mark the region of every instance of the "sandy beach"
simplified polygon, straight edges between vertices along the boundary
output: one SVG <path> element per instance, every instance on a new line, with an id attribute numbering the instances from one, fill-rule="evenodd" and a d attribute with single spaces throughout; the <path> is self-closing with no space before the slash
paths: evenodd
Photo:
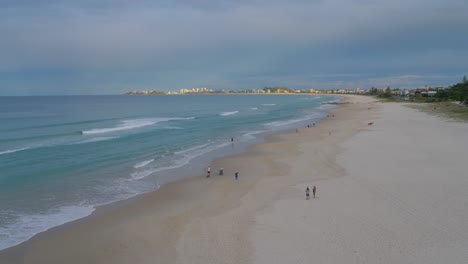
<path id="1" fill-rule="evenodd" d="M 376 103 L 372 97 L 348 96 L 344 99 L 349 103 L 330 111 L 330 117 L 323 120 L 315 126 L 268 137 L 266 142 L 252 147 L 238 155 L 217 159 L 211 165 L 213 173 L 223 166 L 225 175 L 206 178 L 203 172 L 197 177 L 165 185 L 161 189 L 115 205 L 101 208 L 89 217 L 48 230 L 19 245 L 0 252 L 0 263 L 205 263 L 464 263 L 468 258 L 468 180 L 466 169 L 466 158 L 468 154 L 468 124 L 449 121 L 420 112 L 397 103 Z M 318 187 L 317 198 L 305 200 L 305 189 L 314 185 Z M 239 180 L 234 179 L 233 172 L 239 172 Z"/>

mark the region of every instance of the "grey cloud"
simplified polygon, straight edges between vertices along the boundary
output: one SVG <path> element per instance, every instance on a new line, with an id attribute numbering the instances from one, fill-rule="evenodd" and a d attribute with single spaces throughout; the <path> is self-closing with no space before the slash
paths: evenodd
<path id="1" fill-rule="evenodd" d="M 0 2 L 0 58 L 0 72 L 45 71 L 63 70 L 76 71 L 136 72 L 144 70 L 163 72 L 168 76 L 203 74 L 214 73 L 234 81 L 236 76 L 241 77 L 247 73 L 259 76 L 266 74 L 282 76 L 302 74 L 304 81 L 307 74 L 360 74 L 365 71 L 375 70 L 375 74 L 403 73 L 460 71 L 467 64 L 456 59 L 467 54 L 466 49 L 468 38 L 463 32 L 468 24 L 468 7 L 461 1 L 410 0 L 382 1 L 361 0 L 355 1 L 334 0 L 312 1 L 191 1 L 187 0 L 173 1 L 61 1 L 52 0 L 36 1 L 7 1 Z M 430 59 L 437 58 L 438 65 L 430 65 Z"/>
<path id="2" fill-rule="evenodd" d="M 197 52 L 201 50 L 222 48 L 230 45 L 238 47 L 249 46 L 254 48 L 267 44 L 281 48 L 293 42 L 301 44 L 307 42 L 313 47 L 325 43 L 347 41 L 395 32 L 397 34 L 412 27 L 419 29 L 439 23 L 448 24 L 458 18 L 463 24 L 468 21 L 463 14 L 463 10 L 454 11 L 449 15 L 441 15 L 437 9 L 410 10 L 397 8 L 392 5 L 386 6 L 365 5 L 357 7 L 338 1 L 323 1 L 323 2 L 299 5 L 292 4 L 282 5 L 278 3 L 266 6 L 252 5 L 243 6 L 239 5 L 232 9 L 211 13 L 189 8 L 170 8 L 146 9 L 138 7 L 127 9 L 117 9 L 102 13 L 86 12 L 90 9 L 51 8 L 44 13 L 25 20 L 11 21 L 1 31 L 9 36 L 8 40 L 0 46 L 9 65 L 2 65 L 1 69 L 16 64 L 16 69 L 37 64 L 53 67 L 94 67 L 114 65 L 133 65 L 153 63 L 171 53 Z M 51 15 L 55 11 L 61 15 Z"/>

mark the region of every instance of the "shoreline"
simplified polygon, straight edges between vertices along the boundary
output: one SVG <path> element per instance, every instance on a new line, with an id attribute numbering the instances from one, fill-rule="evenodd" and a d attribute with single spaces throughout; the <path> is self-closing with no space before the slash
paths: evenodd
<path id="1" fill-rule="evenodd" d="M 261 143 L 266 134 L 284 133 L 285 128 L 268 128 L 244 139 L 244 135 L 240 134 L 235 146 L 231 149 L 231 143 L 221 147 L 217 145 L 225 145 L 223 141 L 218 144 L 213 144 L 213 148 L 200 154 L 190 157 L 188 162 L 182 161 L 181 165 L 176 161 L 176 166 L 170 167 L 160 171 L 153 171 L 152 175 L 141 180 L 142 184 L 141 186 L 134 185 L 132 189 L 134 192 L 129 192 L 124 195 L 118 197 L 110 196 L 106 201 L 104 198 L 93 203 L 87 203 L 83 205 L 75 203 L 68 206 L 57 207 L 57 215 L 49 211 L 43 214 L 37 214 L 40 219 L 38 224 L 29 228 L 29 224 L 23 225 L 21 219 L 12 223 L 4 229 L 6 235 L 0 250 L 19 244 L 30 239 L 32 234 L 36 235 L 52 228 L 90 216 L 96 212 L 96 210 L 110 206 L 117 206 L 121 202 L 147 192 L 149 188 L 155 188 L 149 191 L 155 190 L 157 185 L 197 176 L 192 172 L 197 171 L 201 174 L 209 161 L 215 158 L 239 153 L 244 151 L 249 145 Z M 140 171 L 131 169 L 120 174 L 116 173 L 112 174 L 119 177 L 132 177 Z M 319 109 L 319 105 L 315 107 L 321 114 L 316 118 L 320 118 L 326 110 Z M 145 174 L 147 169 L 144 168 L 140 170 Z M 302 122 L 300 121 L 295 125 L 300 126 Z M 313 121 L 316 117 L 308 117 Z M 80 208 L 73 208 L 75 204 Z M 15 233 L 20 235 L 9 235 Z M 25 213 L 25 217 L 30 216 Z M 34 220 L 36 215 L 32 215 Z M 257 139 L 248 139 L 254 137 Z M 183 156 L 183 160 L 187 157 Z M 150 167 L 149 170 L 154 170 Z M 9 245 L 5 248 L 2 247 Z M 237 134 L 232 135 L 237 136 Z"/>
<path id="2" fill-rule="evenodd" d="M 260 153 L 265 154 L 262 147 L 271 143 L 280 143 L 284 141 L 284 137 L 296 136 L 295 130 L 284 133 L 266 136 L 264 143 L 251 146 L 243 152 L 235 155 L 216 159 L 211 164 L 212 168 L 223 167 L 226 175 L 222 177 L 215 175 L 208 179 L 203 175 L 167 184 L 159 190 L 145 193 L 129 199 L 100 207 L 92 215 L 47 230 L 18 245 L 0 251 L 0 258 L 13 263 L 18 263 L 18 258 L 34 259 L 33 263 L 41 263 L 41 257 L 44 263 L 60 262 L 66 259 L 68 255 L 79 253 L 85 259 L 96 259 L 95 263 L 110 261 L 108 260 L 97 261 L 103 256 L 89 256 L 90 253 L 81 252 L 80 245 L 88 245 L 86 247 L 106 249 L 113 251 L 117 248 L 129 248 L 127 243 L 121 242 L 112 246 L 108 244 L 116 234 L 119 238 L 134 237 L 133 231 L 141 225 L 154 228 L 153 222 L 159 222 L 158 227 L 150 232 L 156 241 L 145 241 L 157 248 L 158 258 L 167 260 L 170 264 L 176 258 L 177 254 L 174 249 L 181 231 L 174 231 L 175 226 L 183 226 L 194 217 L 186 214 L 196 213 L 204 216 L 215 215 L 227 209 L 239 206 L 239 200 L 248 193 L 253 184 L 261 178 L 267 172 L 272 175 L 280 173 L 287 173 L 288 168 L 280 168 L 270 162 L 265 166 L 259 167 L 255 164 L 247 164 L 239 159 Z M 232 179 L 233 164 L 241 164 L 244 169 L 258 172 L 259 176 L 249 178 L 249 183 L 230 195 L 226 194 L 228 186 Z M 337 123 L 339 119 L 326 118 L 318 122 L 316 128 L 300 128 L 301 135 L 316 130 L 324 131 L 329 123 Z M 41 252 L 47 252 L 52 248 L 59 246 L 65 250 L 61 253 L 51 255 L 45 255 Z M 205 203 L 213 202 L 212 196 L 215 196 L 217 210 L 211 210 L 205 207 Z M 115 263 L 125 263 L 125 254 L 118 257 L 112 257 L 111 261 Z M 239 183 L 248 183 L 244 179 L 247 172 L 242 168 Z M 333 113 L 345 112 L 346 107 L 332 109 L 326 111 Z M 149 224 L 145 219 L 146 214 L 150 214 L 153 220 Z M 198 196 L 203 195 L 207 191 L 213 191 L 214 194 L 207 193 L 208 198 Z M 99 239 L 90 239 L 94 234 L 99 234 Z M 147 236 L 140 231 L 136 233 L 143 236 Z M 76 238 L 72 241 L 68 237 Z M 287 140 L 284 144 L 288 145 Z"/>
<path id="3" fill-rule="evenodd" d="M 226 146 L 219 149 L 216 149 L 199 157 L 195 157 L 192 161 L 180 167 L 169 169 L 165 171 L 152 173 L 157 177 L 161 177 L 165 173 L 176 173 L 178 176 L 173 179 L 167 179 L 162 182 L 162 187 L 172 183 L 176 183 L 184 180 L 201 176 L 190 171 L 194 169 L 197 170 L 203 170 L 204 166 L 199 164 L 208 163 L 221 158 L 237 155 L 247 152 L 249 148 L 255 145 L 264 143 L 268 137 L 280 134 L 289 133 L 287 132 L 293 130 L 292 125 L 289 125 L 289 128 L 284 128 L 273 131 L 265 131 L 258 134 L 253 142 L 249 143 L 246 142 L 238 143 L 240 147 L 236 150 L 231 150 Z M 128 198 L 107 203 L 95 206 L 93 210 L 90 214 L 78 218 L 49 228 L 36 234 L 24 241 L 6 248 L 0 249 L 0 253 L 13 247 L 19 246 L 27 242 L 37 236 L 59 227 L 72 225 L 76 222 L 86 221 L 86 219 L 104 214 L 118 207 L 127 205 L 140 197 L 150 193 L 159 191 L 159 187 L 146 192 L 140 193 Z M 331 109 L 321 109 L 321 113 L 327 114 Z M 339 95 L 337 100 L 329 102 L 336 102 L 345 98 Z M 313 122 L 320 122 L 327 118 L 324 117 L 319 117 L 318 121 Z M 211 172 L 215 174 L 217 173 L 216 168 Z M 323 95 L 326 96 L 338 97 L 334 95 Z M 300 121 L 297 125 L 304 123 L 304 121 Z M 276 96 L 280 94 L 272 94 Z M 328 102 L 322 104 L 328 104 Z"/>
<path id="4" fill-rule="evenodd" d="M 224 167 L 225 176 L 212 175 L 209 179 L 204 175 L 168 184 L 158 191 L 145 194 L 122 205 L 85 220 L 63 225 L 40 234 L 20 245 L 0 252 L 0 262 L 8 264 L 19 263 L 276 263 L 305 263 L 311 261 L 322 263 L 463 263 L 467 260 L 468 232 L 466 202 L 468 198 L 464 162 L 468 147 L 468 142 L 463 141 L 468 131 L 468 124 L 448 122 L 397 104 L 382 104 L 373 102 L 371 97 L 350 97 L 346 99 L 355 102 L 330 111 L 331 116 L 313 127 L 267 137 L 265 142 L 250 147 L 246 152 L 213 160 L 212 168 Z M 304 190 L 315 185 L 318 187 L 317 198 L 306 200 Z M 237 181 L 233 176 L 234 172 L 241 173 Z"/>

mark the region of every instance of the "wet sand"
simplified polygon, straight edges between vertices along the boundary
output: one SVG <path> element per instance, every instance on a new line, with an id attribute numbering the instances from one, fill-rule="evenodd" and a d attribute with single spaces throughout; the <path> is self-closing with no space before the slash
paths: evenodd
<path id="1" fill-rule="evenodd" d="M 368 97 L 346 96 L 349 103 L 330 111 L 330 117 L 309 128 L 300 128 L 284 134 L 269 136 L 266 142 L 249 148 L 246 152 L 234 156 L 217 159 L 211 164 L 212 174 L 220 167 L 224 168 L 224 176 L 213 175 L 208 179 L 203 172 L 197 177 L 165 185 L 159 190 L 98 211 L 89 217 L 48 230 L 19 245 L 0 252 L 0 263 L 270 263 L 438 263 L 442 262 L 459 263 L 467 259 L 468 237 L 468 181 L 464 174 L 464 159 L 467 155 L 468 124 L 450 122 L 395 104 L 381 104 Z M 318 198 L 305 200 L 305 187 L 318 186 Z M 235 171 L 239 172 L 239 180 L 234 179 Z"/>

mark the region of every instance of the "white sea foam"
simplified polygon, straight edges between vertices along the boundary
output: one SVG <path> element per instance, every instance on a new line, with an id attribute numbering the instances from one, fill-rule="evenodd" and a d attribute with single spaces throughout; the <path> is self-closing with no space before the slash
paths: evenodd
<path id="1" fill-rule="evenodd" d="M 156 160 L 144 167 L 140 168 L 136 168 L 136 170 L 130 174 L 131 178 L 128 180 L 140 180 L 149 176 L 154 173 L 178 168 L 188 164 L 195 158 L 220 148 L 225 147 L 231 144 L 231 142 L 226 142 L 219 144 L 215 142 L 210 142 L 208 143 L 192 147 L 182 150 L 174 152 L 172 156 L 171 155 L 166 157 L 162 160 Z M 247 132 L 239 137 L 242 140 L 250 140 L 255 139 L 257 134 L 264 132 L 268 130 L 282 127 L 286 127 L 295 123 L 302 122 L 319 117 L 321 113 L 312 112 L 301 118 L 281 121 L 277 121 L 265 124 L 268 129 L 266 130 L 258 130 Z"/>
<path id="2" fill-rule="evenodd" d="M 193 119 L 193 117 L 189 117 L 191 118 L 151 118 L 141 119 L 125 120 L 121 121 L 121 122 L 118 126 L 109 128 L 99 128 L 87 130 L 80 132 L 83 134 L 99 134 L 103 133 L 116 132 L 120 131 L 127 130 L 149 126 L 162 122 L 172 121 L 177 120 L 186 120 Z"/>
<path id="3" fill-rule="evenodd" d="M 324 104 L 320 105 L 319 109 L 324 110 L 330 109 L 337 108 L 337 106 L 333 104 Z"/>
<path id="4" fill-rule="evenodd" d="M 138 163 L 134 165 L 134 168 L 138 168 L 143 167 L 149 164 L 154 161 L 154 159 L 150 159 L 150 160 L 143 161 Z"/>
<path id="5" fill-rule="evenodd" d="M 249 140 L 257 138 L 255 136 L 255 135 L 261 133 L 266 132 L 263 130 L 258 130 L 254 131 L 248 132 L 242 135 L 241 137 L 244 139 L 245 139 Z"/>
<path id="6" fill-rule="evenodd" d="M 152 173 L 156 171 L 152 170 L 148 169 L 149 170 L 138 171 L 131 173 L 131 175 L 132 179 L 137 180 L 138 180 L 142 179 L 146 177 Z"/>
<path id="7" fill-rule="evenodd" d="M 150 160 L 143 160 L 129 164 L 131 176 L 127 174 L 125 180 L 121 185 L 117 184 L 110 184 L 103 186 L 97 186 L 100 192 L 104 194 L 109 198 L 111 193 L 114 201 L 127 198 L 142 192 L 133 186 L 137 186 L 145 191 L 143 185 L 147 186 L 149 182 L 140 180 L 146 177 L 150 177 L 152 173 L 168 170 L 181 167 L 191 162 L 198 157 L 210 152 L 224 147 L 227 149 L 232 143 L 229 140 L 212 142 L 193 147 L 173 153 L 163 158 L 161 163 L 158 158 L 146 164 Z M 21 216 L 21 220 L 13 224 L 0 226 L 0 248 L 7 247 L 21 242 L 29 238 L 36 233 L 46 230 L 53 226 L 59 225 L 91 214 L 94 208 L 90 206 L 77 206 L 75 207 L 66 207 L 58 209 L 52 212 L 45 212 L 42 214 Z M 158 120 L 150 119 L 137 119 L 133 120 L 127 120 L 113 124 L 105 125 L 88 124 L 89 128 L 81 133 L 89 135 L 80 135 L 74 134 L 63 139 L 68 140 L 73 139 L 74 142 L 86 143 L 114 139 L 114 134 L 105 134 L 103 133 L 122 132 L 127 129 L 139 128 L 153 125 L 158 128 L 165 129 L 178 129 L 178 127 L 171 127 L 172 123 L 158 123 L 177 119 Z M 236 142 L 253 139 L 258 131 L 251 131 L 236 137 Z M 28 148 L 20 148 L 21 146 L 8 146 L 9 150 L 3 149 L 0 154 L 5 154 L 23 150 Z M 264 109 L 268 106 L 274 106 L 277 104 L 264 104 L 265 108 L 257 104 L 258 107 L 250 108 L 253 110 Z M 155 176 L 155 186 L 160 186 L 157 178 Z M 185 122 L 183 120 L 173 125 L 180 125 Z M 103 188 L 109 188 L 109 192 L 101 190 Z M 244 108 L 237 108 L 243 113 Z M 27 146 L 34 149 L 37 146 Z M 192 118 L 182 118 L 182 120 Z M 0 210 L 0 215 L 4 212 Z M 147 178 L 150 182 L 151 178 Z"/>
<path id="8" fill-rule="evenodd" d="M 320 116 L 320 114 L 318 113 L 313 113 L 309 115 L 301 118 L 287 120 L 281 121 L 276 121 L 264 124 L 266 125 L 264 126 L 271 127 L 281 127 L 291 125 L 295 123 L 306 121 Z"/>
<path id="9" fill-rule="evenodd" d="M 333 104 L 341 101 L 339 100 L 341 99 L 337 99 L 332 101 L 323 102 L 319 103 L 323 105 L 324 104 Z"/>
<path id="10" fill-rule="evenodd" d="M 10 150 L 0 151 L 0 155 L 6 154 L 13 153 L 24 150 L 29 149 L 29 147 L 24 147 L 26 148 L 22 148 L 14 149 Z"/>
<path id="11" fill-rule="evenodd" d="M 196 146 L 180 151 L 177 151 L 173 153 L 177 155 L 183 154 L 199 149 L 203 148 L 209 145 L 209 143 L 205 143 L 207 144 L 204 144 Z"/>
<path id="12" fill-rule="evenodd" d="M 168 162 L 169 165 L 160 166 L 156 165 L 153 167 L 148 166 L 143 170 L 138 170 L 130 174 L 130 175 L 133 180 L 140 180 L 156 172 L 166 171 L 167 170 L 179 168 L 185 165 L 189 164 L 190 161 L 195 158 L 220 148 L 225 147 L 231 144 L 230 142 L 219 144 L 206 144 L 190 148 L 189 149 L 173 153 L 176 155 L 172 160 Z"/>
<path id="13" fill-rule="evenodd" d="M 47 230 L 50 228 L 90 215 L 95 209 L 91 206 L 66 206 L 55 210 L 51 210 L 50 212 L 44 214 L 22 215 L 16 216 L 17 220 L 13 223 L 0 227 L 0 250 L 16 245 L 30 238 L 36 234 Z"/>
<path id="14" fill-rule="evenodd" d="M 223 112 L 219 115 L 223 116 L 227 116 L 232 115 L 239 113 L 239 111 L 234 111 L 230 112 Z"/>

